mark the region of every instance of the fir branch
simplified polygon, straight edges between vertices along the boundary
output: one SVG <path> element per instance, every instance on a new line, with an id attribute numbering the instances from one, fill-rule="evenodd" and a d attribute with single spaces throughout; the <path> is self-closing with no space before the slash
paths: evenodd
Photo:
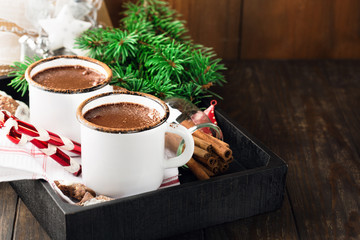
<path id="1" fill-rule="evenodd" d="M 8 85 L 12 87 L 18 91 L 16 92 L 21 92 L 21 96 L 25 96 L 24 95 L 27 91 L 28 87 L 28 83 L 25 78 L 25 73 L 27 68 L 33 63 L 41 59 L 43 59 L 42 58 L 38 56 L 34 56 L 34 58 L 26 57 L 24 62 L 14 62 L 10 67 L 14 69 L 14 70 L 9 73 L 9 77 L 14 77 Z"/>
<path id="2" fill-rule="evenodd" d="M 149 86 L 151 89 L 152 90 L 151 93 L 156 96 L 162 99 L 169 97 L 176 96 L 178 95 L 176 93 L 179 86 L 178 85 L 173 83 L 171 79 L 167 78 L 163 75 L 157 75 L 151 79 L 149 79 Z"/>
<path id="3" fill-rule="evenodd" d="M 161 46 L 159 50 L 150 58 L 148 60 L 145 65 L 150 73 L 154 75 L 156 74 L 163 75 L 167 78 L 172 79 L 176 79 L 178 83 L 181 83 L 181 76 L 184 72 L 184 64 L 188 62 L 190 59 L 189 53 L 185 46 L 180 44 L 175 44 L 174 41 L 172 43 L 164 46 Z"/>
<path id="4" fill-rule="evenodd" d="M 104 41 L 107 42 L 107 45 L 104 52 L 105 57 L 107 62 L 111 62 L 112 60 L 122 62 L 120 63 L 125 63 L 128 57 L 135 57 L 135 53 L 137 49 L 136 45 L 138 36 L 135 32 L 129 33 L 125 30 L 126 31 L 123 31 L 119 29 L 112 29 L 114 30 L 110 32 L 104 36 Z"/>
<path id="5" fill-rule="evenodd" d="M 124 17 L 121 21 L 122 30 L 110 29 L 104 35 L 103 32 L 86 32 L 85 35 L 100 35 L 93 40 L 103 39 L 106 43 L 106 48 L 102 54 L 106 56 L 105 61 L 113 70 L 115 78 L 113 84 L 132 90 L 148 92 L 160 97 L 173 96 L 185 97 L 191 101 L 198 102 L 200 98 L 216 95 L 210 91 L 211 86 L 225 84 L 225 79 L 221 72 L 226 69 L 212 49 L 195 43 L 186 35 L 188 31 L 185 26 L 185 22 L 179 19 L 180 14 L 169 7 L 169 3 L 159 0 L 140 0 L 136 3 L 128 2 L 125 6 Z M 94 48 L 94 43 L 92 46 L 84 37 L 82 41 L 89 49 Z M 105 59 L 99 54 L 95 58 Z"/>
<path id="6" fill-rule="evenodd" d="M 109 28 L 105 29 L 99 28 L 93 28 L 95 29 L 88 30 L 83 33 L 80 37 L 75 40 L 75 48 L 82 49 L 86 49 L 90 50 L 89 53 L 89 57 L 93 58 L 97 58 L 99 60 L 103 60 L 104 50 L 105 52 L 105 47 L 107 46 L 107 42 L 104 40 L 106 35 L 108 35 L 112 30 Z"/>
<path id="7" fill-rule="evenodd" d="M 187 35 L 188 31 L 184 21 L 180 20 L 180 14 L 169 7 L 169 3 L 161 0 L 140 0 L 135 3 L 129 1 L 125 5 L 124 18 L 120 21 L 121 29 L 88 30 L 77 41 L 78 47 L 93 53 L 92 57 L 103 61 L 111 67 L 113 71 L 114 78 L 111 84 L 126 88 L 130 90 L 150 93 L 162 98 L 171 96 L 184 97 L 197 104 L 203 97 L 219 97 L 209 89 L 216 85 L 222 86 L 226 81 L 222 73 L 226 68 L 212 49 L 199 44 L 194 44 L 191 38 Z"/>
<path id="8" fill-rule="evenodd" d="M 169 7 L 169 3 L 163 1 L 157 0 L 150 0 L 146 1 L 138 1 L 138 3 L 133 3 L 129 2 L 124 5 L 128 10 L 125 11 L 125 16 L 127 16 L 120 21 L 125 27 L 129 27 L 129 24 L 141 22 L 146 22 L 150 24 L 150 28 L 152 28 L 147 30 L 157 35 L 164 35 L 171 40 L 181 41 L 189 38 L 185 35 L 188 31 L 185 25 L 185 21 L 179 20 L 181 15 Z"/>

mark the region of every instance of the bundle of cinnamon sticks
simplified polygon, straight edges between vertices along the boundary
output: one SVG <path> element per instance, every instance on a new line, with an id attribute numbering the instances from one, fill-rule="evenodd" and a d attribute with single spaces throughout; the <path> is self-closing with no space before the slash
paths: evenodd
<path id="1" fill-rule="evenodd" d="M 229 144 L 221 140 L 203 132 L 200 130 L 196 130 L 193 134 L 195 145 L 194 153 L 192 158 L 186 164 L 193 173 L 199 180 L 203 180 L 208 179 L 213 176 L 224 173 L 229 167 L 229 165 L 233 160 L 232 150 L 230 148 Z M 181 123 L 181 124 L 188 128 L 192 126 L 189 122 L 185 121 Z"/>

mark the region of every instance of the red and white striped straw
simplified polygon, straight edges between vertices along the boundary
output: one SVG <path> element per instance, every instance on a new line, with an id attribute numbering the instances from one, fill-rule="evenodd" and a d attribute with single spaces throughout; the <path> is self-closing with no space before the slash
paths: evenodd
<path id="1" fill-rule="evenodd" d="M 44 130 L 38 128 L 34 128 L 38 131 L 38 137 L 27 136 L 18 131 L 19 127 L 20 129 L 18 122 L 19 120 L 12 116 L 10 118 L 8 113 L 4 111 L 0 111 L 0 128 L 3 128 L 3 133 L 7 136 L 9 140 L 16 144 L 22 144 L 28 141 L 37 147 L 45 154 L 49 156 L 65 168 L 69 172 L 76 176 L 80 175 L 81 171 L 81 165 L 74 160 L 56 146 L 47 142 L 42 139 Z"/>
<path id="2" fill-rule="evenodd" d="M 81 154 L 81 147 L 80 143 L 71 140 L 67 138 L 45 130 L 36 127 L 30 124 L 20 120 L 13 116 L 12 116 L 5 111 L 2 111 L 2 112 L 4 116 L 4 121 L 5 121 L 10 118 L 14 119 L 17 123 L 18 127 L 17 131 L 22 134 L 24 134 L 37 139 L 40 140 L 47 142 L 50 144 L 54 145 L 64 150 L 67 150 L 79 155 Z"/>

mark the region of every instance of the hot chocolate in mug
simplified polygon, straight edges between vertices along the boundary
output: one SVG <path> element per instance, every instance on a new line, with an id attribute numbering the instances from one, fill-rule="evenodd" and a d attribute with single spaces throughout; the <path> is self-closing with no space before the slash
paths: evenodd
<path id="1" fill-rule="evenodd" d="M 191 133 L 183 126 L 167 122 L 169 115 L 169 108 L 163 101 L 152 95 L 128 91 L 104 93 L 92 97 L 81 103 L 77 110 L 77 117 L 81 125 L 82 159 L 82 176 L 85 184 L 96 191 L 97 193 L 117 198 L 133 195 L 158 189 L 163 180 L 164 169 L 182 166 L 191 158 L 194 148 L 194 143 Z M 183 138 L 185 143 L 185 148 L 181 155 L 165 160 L 165 132 L 177 134 Z"/>
<path id="2" fill-rule="evenodd" d="M 69 138 L 75 141 L 80 141 L 80 125 L 76 119 L 76 110 L 79 104 L 84 100 L 92 96 L 100 93 L 112 91 L 112 87 L 109 84 L 112 78 L 112 71 L 107 65 L 97 60 L 91 58 L 78 56 L 56 56 L 37 61 L 29 66 L 25 73 L 25 77 L 29 84 L 29 95 L 30 121 L 35 125 L 58 134 Z"/>

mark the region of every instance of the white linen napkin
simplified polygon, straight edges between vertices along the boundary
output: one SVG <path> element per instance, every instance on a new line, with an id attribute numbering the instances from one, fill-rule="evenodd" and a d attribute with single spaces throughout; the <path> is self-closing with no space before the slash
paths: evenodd
<path id="1" fill-rule="evenodd" d="M 81 176 L 77 177 L 68 172 L 58 163 L 48 156 L 43 154 L 40 150 L 30 143 L 23 145 L 19 145 L 12 143 L 5 135 L 0 135 L 0 182 L 30 179 L 45 179 L 64 200 L 69 201 L 69 199 L 64 195 L 61 192 L 56 186 L 54 182 L 55 180 L 74 183 L 83 183 Z M 180 184 L 178 176 L 178 168 L 173 168 L 171 169 L 166 169 L 164 173 L 164 179 L 160 188 L 175 186 Z M 72 158 L 81 163 L 81 158 L 73 155 Z"/>

